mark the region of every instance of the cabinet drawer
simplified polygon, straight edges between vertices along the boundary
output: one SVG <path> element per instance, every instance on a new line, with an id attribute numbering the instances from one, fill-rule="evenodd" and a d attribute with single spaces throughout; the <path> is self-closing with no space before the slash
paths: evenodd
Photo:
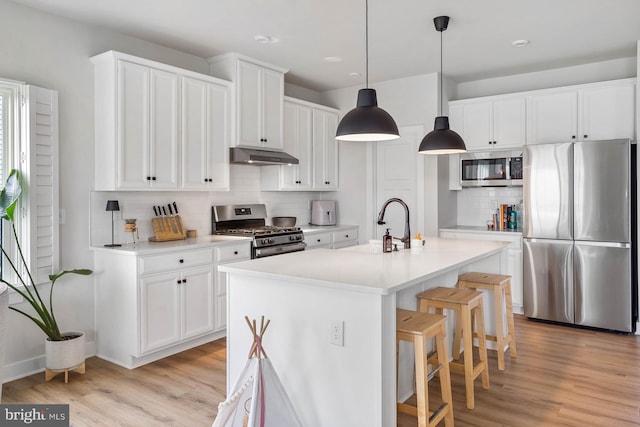
<path id="1" fill-rule="evenodd" d="M 333 232 L 333 240 L 334 244 L 351 241 L 355 243 L 358 238 L 358 233 L 356 229 L 352 229 L 348 230 L 345 230 Z"/>
<path id="2" fill-rule="evenodd" d="M 215 248 L 216 256 L 216 261 L 220 263 L 236 261 L 251 259 L 250 243 L 247 243 L 235 245 L 224 246 Z"/>
<path id="3" fill-rule="evenodd" d="M 331 233 L 312 233 L 314 234 L 309 234 L 305 236 L 305 241 L 307 245 L 307 248 L 311 248 L 319 246 L 327 245 L 331 245 L 333 237 Z"/>
<path id="4" fill-rule="evenodd" d="M 211 249 L 203 249 L 199 250 L 193 250 L 159 255 L 147 256 L 140 258 L 141 268 L 141 274 L 145 274 L 169 270 L 174 270 L 177 268 L 183 268 L 200 265 L 213 263 L 213 254 Z"/>

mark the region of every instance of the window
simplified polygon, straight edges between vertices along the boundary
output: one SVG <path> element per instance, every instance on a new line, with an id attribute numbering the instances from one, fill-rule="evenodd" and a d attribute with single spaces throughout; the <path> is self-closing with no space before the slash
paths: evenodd
<path id="1" fill-rule="evenodd" d="M 58 147 L 57 92 L 51 90 L 15 82 L 0 80 L 0 182 L 4 185 L 8 171 L 13 168 L 18 169 L 22 175 L 23 191 L 16 215 L 16 228 L 22 249 L 36 283 L 48 283 L 48 274 L 53 274 L 58 268 Z M 14 260 L 16 250 L 13 237 L 4 223 L 4 230 L 0 236 L 4 248 Z M 14 279 L 0 265 L 0 272 L 7 281 Z"/>

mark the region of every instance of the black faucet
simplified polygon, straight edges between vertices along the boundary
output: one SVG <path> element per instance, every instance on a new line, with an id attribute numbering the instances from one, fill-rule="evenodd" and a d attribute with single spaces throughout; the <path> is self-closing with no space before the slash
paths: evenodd
<path id="1" fill-rule="evenodd" d="M 401 238 L 394 237 L 394 238 L 403 242 L 405 249 L 410 249 L 411 239 L 409 220 L 409 208 L 405 202 L 398 198 L 391 198 L 384 203 L 378 215 L 377 224 L 382 225 L 386 223 L 383 221 L 386 209 L 389 204 L 393 202 L 396 202 L 402 205 L 405 211 L 405 227 L 404 236 Z"/>

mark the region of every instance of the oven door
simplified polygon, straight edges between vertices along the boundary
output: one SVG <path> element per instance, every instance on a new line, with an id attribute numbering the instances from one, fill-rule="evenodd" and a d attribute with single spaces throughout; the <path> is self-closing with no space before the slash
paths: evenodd
<path id="1" fill-rule="evenodd" d="M 275 245 L 271 246 L 259 247 L 253 247 L 252 254 L 252 258 L 260 258 L 293 252 L 301 251 L 305 250 L 306 246 L 306 242 L 294 242 L 296 243 L 291 243 Z"/>

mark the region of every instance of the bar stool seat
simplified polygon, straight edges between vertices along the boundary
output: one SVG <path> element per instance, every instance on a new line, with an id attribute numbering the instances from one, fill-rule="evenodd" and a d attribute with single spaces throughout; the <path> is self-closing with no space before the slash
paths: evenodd
<path id="1" fill-rule="evenodd" d="M 446 331 L 445 327 L 446 317 L 441 315 L 423 313 L 401 309 L 396 309 L 396 353 L 398 350 L 400 341 L 406 341 L 414 344 L 415 367 L 415 377 L 417 404 L 415 407 L 406 403 L 397 402 L 397 410 L 418 417 L 418 427 L 434 427 L 444 418 L 446 427 L 454 426 L 449 366 L 445 340 Z M 437 373 L 439 373 L 441 391 L 442 405 L 434 411 L 429 410 L 428 391 L 428 381 Z M 427 353 L 427 341 L 431 338 L 435 338 L 435 354 L 431 358 Z M 437 364 L 437 367 L 428 374 L 428 364 Z"/>
<path id="2" fill-rule="evenodd" d="M 494 302 L 494 311 L 496 331 L 496 335 L 487 335 L 486 339 L 497 342 L 498 369 L 502 372 L 505 368 L 505 349 L 508 344 L 509 348 L 510 357 L 515 358 L 517 354 L 511 290 L 511 276 L 478 272 L 468 272 L 459 276 L 458 281 L 458 288 L 476 289 L 484 289 L 492 291 Z M 506 312 L 507 332 L 505 336 L 504 323 L 505 314 Z"/>
<path id="3" fill-rule="evenodd" d="M 474 392 L 474 380 L 481 375 L 482 389 L 489 389 L 489 374 L 487 358 L 483 311 L 482 293 L 474 290 L 442 287 L 436 287 L 418 294 L 419 308 L 420 312 L 428 313 L 430 308 L 434 308 L 436 314 L 443 314 L 444 309 L 456 311 L 456 321 L 453 345 L 453 361 L 449 363 L 452 369 L 463 371 L 465 376 L 466 402 L 467 409 L 473 409 L 475 405 Z M 476 326 L 478 341 L 479 359 L 474 366 L 473 353 L 474 319 Z M 460 355 L 460 344 L 461 338 L 464 344 L 464 352 L 463 363 L 457 362 Z"/>

